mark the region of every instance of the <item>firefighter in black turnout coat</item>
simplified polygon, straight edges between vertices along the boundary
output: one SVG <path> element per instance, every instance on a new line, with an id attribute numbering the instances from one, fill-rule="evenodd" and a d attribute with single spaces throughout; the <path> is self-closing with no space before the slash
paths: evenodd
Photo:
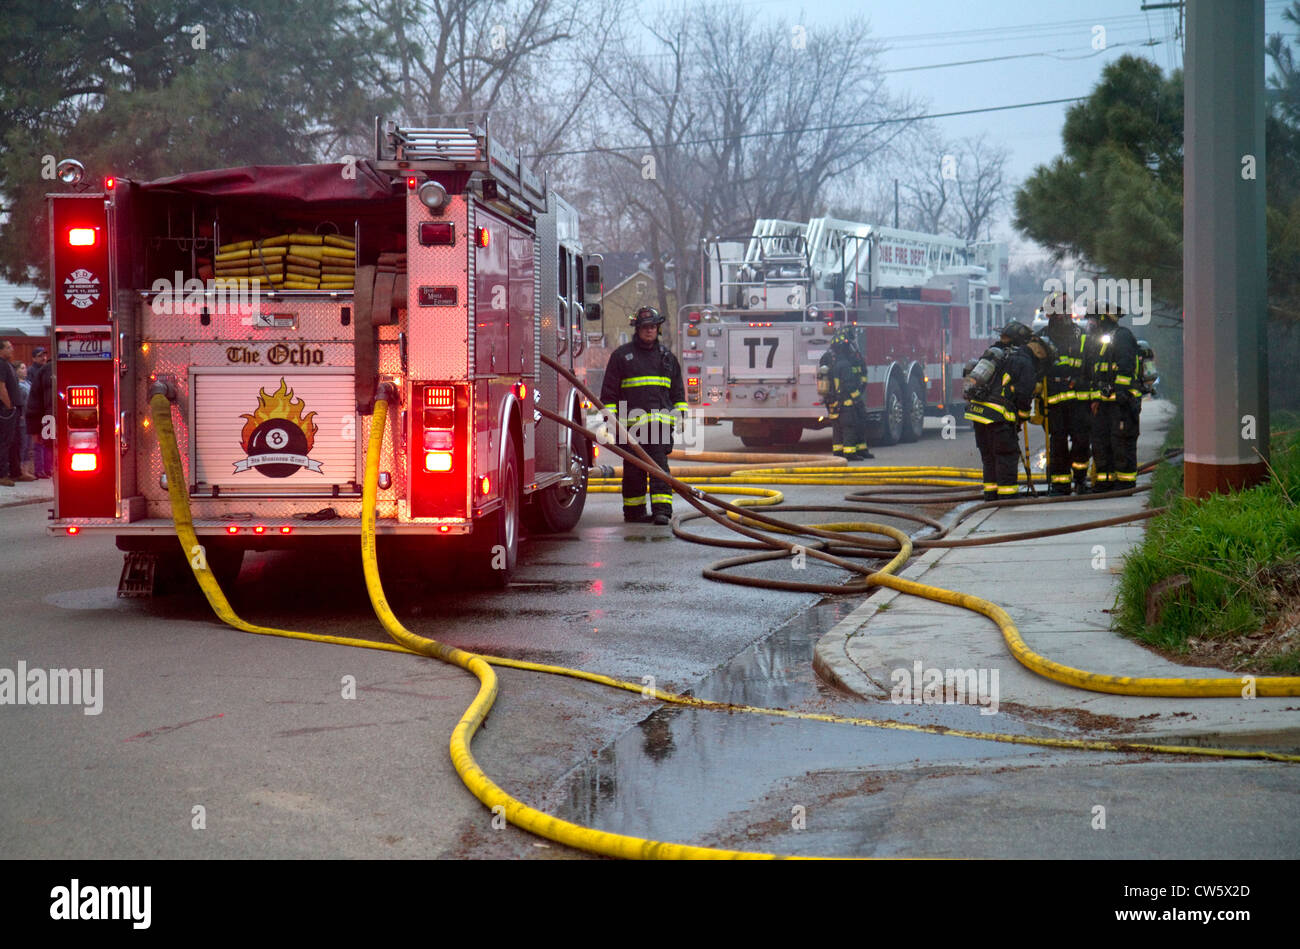
<path id="1" fill-rule="evenodd" d="M 1048 444 L 1047 449 L 1049 495 L 1070 495 L 1072 482 L 1076 494 L 1087 494 L 1092 420 L 1089 397 L 1083 374 L 1083 350 L 1088 336 L 1074 323 L 1067 295 L 1057 292 L 1048 297 L 1042 306 L 1049 323 L 1043 333 L 1054 345 L 1058 354 L 1044 374 L 1043 387 Z"/>
<path id="2" fill-rule="evenodd" d="M 865 394 L 867 380 L 861 353 L 850 330 L 842 329 L 836 333 L 827 352 L 820 358 L 818 372 L 818 391 L 825 404 L 832 423 L 832 452 L 850 461 L 875 458 L 867 446 Z"/>
<path id="3" fill-rule="evenodd" d="M 1002 328 L 999 345 L 988 350 L 967 374 L 965 418 L 974 422 L 975 436 L 983 467 L 983 495 L 985 500 L 1005 499 L 1016 495 L 1020 460 L 1018 426 L 1030 417 L 1033 393 L 1037 384 L 1039 367 L 1028 345 L 1035 340 L 1029 327 L 1014 320 Z"/>
<path id="4" fill-rule="evenodd" d="M 674 425 L 687 411 L 684 383 L 679 361 L 658 339 L 664 318 L 654 307 L 641 307 L 634 316 L 635 336 L 632 341 L 617 348 L 608 360 L 601 391 L 601 402 L 622 424 L 660 468 L 669 472 L 668 455 L 672 451 Z M 668 524 L 672 514 L 672 491 L 666 483 L 649 477 L 650 514 L 646 510 L 648 473 L 624 460 L 622 471 L 623 515 L 626 522 Z"/>
<path id="5" fill-rule="evenodd" d="M 1098 330 L 1087 339 L 1084 351 L 1084 367 L 1092 420 L 1092 449 L 1097 476 L 1091 493 L 1102 493 L 1135 487 L 1137 475 L 1137 446 L 1143 384 L 1138 343 L 1130 329 L 1118 325 L 1122 312 L 1119 306 L 1102 304 L 1098 306 Z"/>

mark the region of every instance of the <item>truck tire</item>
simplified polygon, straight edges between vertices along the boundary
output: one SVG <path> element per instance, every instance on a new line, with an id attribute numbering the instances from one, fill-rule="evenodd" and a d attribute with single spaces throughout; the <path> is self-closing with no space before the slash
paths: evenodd
<path id="1" fill-rule="evenodd" d="M 570 471 L 579 470 L 580 476 L 570 485 L 557 484 L 536 493 L 533 501 L 525 510 L 529 530 L 534 533 L 562 533 L 571 531 L 578 523 L 585 507 L 588 475 L 586 447 L 580 437 L 569 430 L 568 449 Z"/>
<path id="2" fill-rule="evenodd" d="M 891 446 L 903 439 L 906 413 L 905 409 L 904 394 L 898 381 L 895 376 L 888 383 L 879 426 L 879 436 L 876 440 L 881 446 Z"/>
<path id="3" fill-rule="evenodd" d="M 762 448 L 771 447 L 774 443 L 774 439 L 771 433 L 767 433 L 760 435 L 743 435 L 739 436 L 743 446 L 749 448 Z"/>
<path id="4" fill-rule="evenodd" d="M 500 474 L 502 505 L 490 515 L 475 533 L 482 537 L 471 537 L 470 554 L 466 559 L 469 570 L 468 579 L 473 585 L 488 589 L 502 589 L 507 586 L 516 566 L 521 526 L 521 499 L 518 460 L 514 440 L 508 434 Z"/>
<path id="5" fill-rule="evenodd" d="M 909 443 L 918 441 L 923 436 L 926 404 L 924 391 L 920 380 L 913 380 L 907 385 L 904 398 L 905 402 L 904 430 L 902 435 L 901 442 Z"/>

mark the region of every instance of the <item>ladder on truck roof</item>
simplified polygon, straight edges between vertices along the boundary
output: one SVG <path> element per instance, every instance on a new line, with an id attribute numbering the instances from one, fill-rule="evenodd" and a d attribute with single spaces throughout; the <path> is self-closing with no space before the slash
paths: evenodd
<path id="1" fill-rule="evenodd" d="M 467 128 L 435 127 L 405 127 L 376 118 L 376 166 L 382 170 L 468 171 L 495 182 L 497 197 L 534 214 L 546 213 L 546 184 L 524 163 L 521 152 L 513 152 L 491 137 L 487 130 L 472 125 Z"/>

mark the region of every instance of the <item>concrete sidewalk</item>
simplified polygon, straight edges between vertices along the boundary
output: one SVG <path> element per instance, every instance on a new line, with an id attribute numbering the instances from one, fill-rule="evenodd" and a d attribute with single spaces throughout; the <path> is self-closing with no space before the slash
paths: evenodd
<path id="1" fill-rule="evenodd" d="M 53 501 L 53 481 L 49 479 L 40 479 L 29 482 L 17 482 L 12 486 L 6 486 L 0 485 L 0 508 L 21 504 Z"/>
<path id="2" fill-rule="evenodd" d="M 818 641 L 813 664 L 824 679 L 861 697 L 889 702 L 896 670 L 969 669 L 997 672 L 999 711 L 1034 726 L 1070 733 L 1199 744 L 1300 750 L 1300 698 L 1145 698 L 1084 691 L 1038 676 L 1014 660 L 996 624 L 979 613 L 884 589 L 874 595 Z M 1046 658 L 1085 671 L 1129 677 L 1241 678 L 1240 674 L 1173 663 L 1110 630 L 1123 555 L 1142 541 L 1145 521 L 1124 525 L 1000 545 L 930 550 L 900 574 L 904 578 L 989 599 L 1007 610 L 1028 647 Z M 1085 502 L 992 509 L 973 516 L 950 535 L 954 539 L 1055 527 L 1140 511 L 1147 505 L 1145 492 L 1131 497 L 1101 497 Z M 1139 457 L 1152 457 L 1163 436 L 1163 425 L 1153 426 Z M 996 715 L 982 719 L 996 732 Z"/>

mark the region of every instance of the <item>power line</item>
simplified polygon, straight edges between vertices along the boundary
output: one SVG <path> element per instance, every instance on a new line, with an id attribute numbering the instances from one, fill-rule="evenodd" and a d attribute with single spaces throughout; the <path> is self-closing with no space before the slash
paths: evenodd
<path id="1" fill-rule="evenodd" d="M 1028 58 L 1045 57 L 1059 58 L 1053 54 L 1070 52 L 1075 47 L 1066 47 L 1052 50 L 1014 54 L 976 59 L 880 70 L 884 74 L 910 72 Z M 1062 57 L 1066 61 L 1074 61 L 1092 58 L 1113 49 L 1131 46 L 1144 46 L 1148 47 L 1163 44 L 1163 40 L 1148 39 L 1144 41 L 1136 41 L 1124 43 L 1113 43 L 1082 56 L 1070 57 Z"/>
<path id="2" fill-rule="evenodd" d="M 1086 97 L 1074 97 L 939 113 L 934 113 L 877 120 L 745 133 L 733 136 L 719 136 L 672 143 L 674 147 L 708 144 L 724 141 L 797 134 L 844 129 L 875 127 L 901 123 L 1027 108 L 1083 101 Z M 542 154 L 532 153 L 529 158 L 548 158 L 607 152 L 646 151 L 647 145 L 575 149 Z"/>

